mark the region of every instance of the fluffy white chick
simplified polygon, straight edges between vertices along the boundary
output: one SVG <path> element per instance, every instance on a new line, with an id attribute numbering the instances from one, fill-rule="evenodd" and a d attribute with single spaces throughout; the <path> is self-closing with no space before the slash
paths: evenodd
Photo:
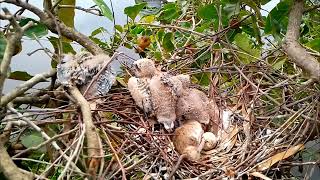
<path id="1" fill-rule="evenodd" d="M 133 67 L 134 73 L 136 77 L 131 77 L 128 81 L 128 89 L 135 102 L 138 107 L 142 109 L 146 114 L 151 113 L 153 109 L 152 104 L 150 89 L 149 87 L 150 79 L 158 72 L 155 66 L 153 61 L 149 59 L 139 59 L 133 63 Z"/>

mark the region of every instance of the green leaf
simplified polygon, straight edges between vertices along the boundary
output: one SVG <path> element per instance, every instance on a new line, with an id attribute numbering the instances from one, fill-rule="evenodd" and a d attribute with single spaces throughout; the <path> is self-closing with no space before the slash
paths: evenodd
<path id="1" fill-rule="evenodd" d="M 264 31 L 266 34 L 273 33 L 280 33 L 282 29 L 283 31 L 285 30 L 287 26 L 287 22 L 289 10 L 290 7 L 292 2 L 289 0 L 284 0 L 277 4 L 277 6 L 273 8 L 269 14 L 268 14 Z"/>
<path id="2" fill-rule="evenodd" d="M 249 63 L 257 61 L 257 58 L 260 58 L 261 51 L 262 50 L 253 48 L 250 42 L 249 36 L 243 33 L 238 33 L 234 38 L 234 43 L 240 48 L 241 52 L 238 52 L 238 55 L 242 63 L 249 64 Z"/>
<path id="3" fill-rule="evenodd" d="M 35 147 L 36 146 L 42 143 L 45 140 L 41 137 L 40 133 L 36 132 L 32 132 L 31 134 L 27 135 L 21 137 L 21 143 L 27 148 Z M 45 151 L 44 147 L 40 149 L 39 150 L 43 152 Z"/>
<path id="4" fill-rule="evenodd" d="M 173 33 L 170 32 L 166 34 L 165 35 L 162 42 L 163 43 L 163 47 L 166 51 L 170 52 L 174 50 L 175 48 L 175 47 L 172 41 L 173 37 Z"/>
<path id="5" fill-rule="evenodd" d="M 98 28 L 93 31 L 92 30 L 91 36 L 95 36 L 96 35 L 104 32 L 108 32 L 105 28 L 101 27 Z"/>
<path id="6" fill-rule="evenodd" d="M 272 65 L 272 67 L 274 70 L 278 70 L 282 68 L 284 63 L 285 63 L 286 59 L 281 59 L 279 60 L 275 63 Z"/>
<path id="7" fill-rule="evenodd" d="M 22 26 L 26 25 L 29 21 L 35 22 L 34 23 L 34 25 L 26 30 L 24 33 L 24 35 L 32 39 L 39 38 L 40 38 L 48 34 L 48 30 L 46 26 L 43 24 L 33 19 L 29 18 L 25 18 L 25 19 L 20 20 L 19 25 Z"/>
<path id="8" fill-rule="evenodd" d="M 211 84 L 209 83 L 211 83 L 210 76 L 211 73 L 207 72 L 205 72 L 203 73 L 196 74 L 195 73 L 194 78 L 195 76 L 198 82 L 196 82 L 202 86 L 207 87 Z"/>
<path id="9" fill-rule="evenodd" d="M 96 5 L 98 5 L 103 15 L 108 18 L 108 19 L 112 21 L 114 20 L 113 17 L 112 11 L 110 9 L 103 0 L 92 0 L 94 1 Z"/>
<path id="10" fill-rule="evenodd" d="M 10 79 L 25 81 L 26 81 L 32 78 L 33 76 L 27 73 L 28 72 L 20 71 L 13 71 L 15 72 L 11 72 L 9 78 Z"/>
<path id="11" fill-rule="evenodd" d="M 138 26 L 134 26 L 134 27 L 130 32 L 131 34 L 136 35 L 141 33 L 146 30 L 141 26 L 137 25 Z"/>
<path id="12" fill-rule="evenodd" d="M 179 7 L 174 3 L 167 3 L 167 5 L 166 3 L 160 12 L 159 18 L 157 18 L 161 21 L 164 21 L 166 23 L 171 23 L 173 19 L 174 20 L 177 19 L 181 13 L 181 11 Z"/>
<path id="13" fill-rule="evenodd" d="M 121 25 L 115 25 L 115 29 L 119 31 L 121 34 L 123 31 L 123 29 Z"/>
<path id="14" fill-rule="evenodd" d="M 6 40 L 2 35 L 1 33 L 0 36 L 0 64 L 1 62 L 2 61 L 6 46 Z"/>
<path id="15" fill-rule="evenodd" d="M 139 13 L 146 5 L 148 3 L 142 3 L 138 4 L 135 4 L 137 5 L 127 7 L 124 9 L 124 13 L 127 15 L 134 21 L 136 17 Z"/>
<path id="16" fill-rule="evenodd" d="M 309 41 L 306 45 L 306 46 L 316 51 L 320 52 L 320 38 L 316 39 L 313 39 L 315 40 Z"/>
<path id="17" fill-rule="evenodd" d="M 74 28 L 74 22 L 75 10 L 74 8 L 75 4 L 75 0 L 63 0 L 58 4 L 61 5 L 66 5 L 71 7 L 69 8 L 58 8 L 58 17 L 60 21 L 61 21 L 67 26 L 71 28 Z"/>
<path id="18" fill-rule="evenodd" d="M 203 19 L 210 20 L 218 19 L 218 14 L 217 12 L 214 4 L 210 4 L 199 8 L 198 13 L 197 13 L 199 17 Z"/>
<path id="19" fill-rule="evenodd" d="M 63 53 L 69 53 L 76 54 L 76 53 L 73 48 L 69 42 L 66 42 L 62 41 L 62 43 L 63 49 L 62 47 Z M 53 37 L 52 36 L 48 38 L 51 43 L 53 46 L 55 50 L 55 53 L 60 52 L 58 51 L 59 39 L 55 37 Z"/>

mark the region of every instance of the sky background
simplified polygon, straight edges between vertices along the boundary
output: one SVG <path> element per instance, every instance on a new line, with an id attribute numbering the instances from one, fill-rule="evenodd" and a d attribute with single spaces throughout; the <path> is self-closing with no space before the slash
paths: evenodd
<path id="1" fill-rule="evenodd" d="M 22 52 L 17 55 L 13 57 L 11 65 L 11 71 L 25 71 L 32 75 L 40 73 L 49 71 L 51 67 L 50 64 L 51 59 L 42 51 L 38 51 L 31 56 L 29 56 L 26 54 L 42 47 L 36 41 L 28 39 L 27 37 L 23 37 Z M 75 28 L 79 31 L 86 35 L 90 35 L 92 31 L 100 27 L 104 27 L 106 29 L 111 33 L 113 32 L 113 22 L 104 17 L 99 17 L 82 11 L 76 10 L 75 13 Z M 115 13 L 115 18 L 116 24 L 122 25 L 126 24 L 127 17 L 124 13 L 124 8 L 135 4 L 135 0 L 112 0 Z M 261 11 L 262 15 L 266 16 L 271 9 L 277 5 L 280 0 L 272 0 L 261 8 L 268 11 Z M 8 92 L 21 83 L 20 81 L 10 80 L 5 81 L 4 93 Z M 77 0 L 75 5 L 87 8 L 93 6 L 94 2 L 91 0 Z M 53 48 L 50 42 L 44 37 L 39 40 L 43 46 L 48 48 L 53 51 Z M 42 0 L 29 0 L 29 4 L 30 3 L 42 9 Z M 17 11 L 15 10 L 19 9 L 14 6 L 2 3 L 0 6 L 2 7 L 6 7 L 12 12 Z M 27 11 L 22 15 L 37 19 L 38 19 L 33 13 Z M 110 7 L 110 0 L 105 0 L 105 3 Z M 3 26 L 4 21 L 0 21 L 1 26 Z M 44 87 L 42 85 L 38 85 L 36 88 Z M 75 50 L 79 49 L 79 46 L 75 46 Z M 130 53 L 129 51 L 124 53 Z M 125 51 L 125 49 L 120 49 Z"/>

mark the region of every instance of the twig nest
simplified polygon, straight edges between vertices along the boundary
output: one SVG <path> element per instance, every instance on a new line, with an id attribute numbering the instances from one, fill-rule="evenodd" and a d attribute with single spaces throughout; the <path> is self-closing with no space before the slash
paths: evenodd
<path id="1" fill-rule="evenodd" d="M 214 134 L 211 132 L 205 132 L 203 135 L 204 145 L 203 150 L 207 151 L 211 150 L 216 146 L 218 139 L 215 134 Z"/>
<path id="2" fill-rule="evenodd" d="M 204 132 L 201 125 L 198 121 L 193 120 L 189 120 L 175 130 L 173 139 L 173 143 L 176 150 L 176 151 L 182 155 L 186 155 L 186 159 L 193 161 L 200 159 L 200 153 L 203 147 L 202 138 Z"/>

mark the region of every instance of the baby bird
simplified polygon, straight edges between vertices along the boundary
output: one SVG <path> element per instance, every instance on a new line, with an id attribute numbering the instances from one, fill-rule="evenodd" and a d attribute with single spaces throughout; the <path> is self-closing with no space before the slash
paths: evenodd
<path id="1" fill-rule="evenodd" d="M 189 120 L 175 130 L 174 134 L 173 141 L 174 146 L 178 153 L 182 154 L 180 155 L 185 155 L 186 159 L 191 161 L 195 161 L 200 159 L 200 153 L 203 148 L 205 143 L 202 139 L 204 132 L 201 125 L 198 121 L 194 120 Z"/>
<path id="2" fill-rule="evenodd" d="M 180 97 L 177 102 L 177 107 L 176 111 L 177 117 L 181 118 L 183 117 L 187 120 L 193 119 L 199 121 L 200 123 L 207 124 L 210 122 L 210 114 L 208 110 L 209 99 L 207 97 L 203 92 L 193 88 L 189 88 L 185 90 L 184 91 Z"/>
<path id="3" fill-rule="evenodd" d="M 170 131 L 174 128 L 174 122 L 176 119 L 176 113 L 175 113 L 177 98 L 172 92 L 172 89 L 168 86 L 164 80 L 166 75 L 165 73 L 159 73 L 151 78 L 149 86 L 152 100 L 152 103 L 156 117 L 158 122 L 163 124 L 165 128 L 166 129 Z"/>
<path id="4" fill-rule="evenodd" d="M 158 73 L 158 71 L 155 66 L 153 61 L 149 59 L 140 59 L 136 61 L 133 64 L 134 73 L 136 77 L 131 77 L 128 81 L 128 89 L 130 92 L 137 106 L 143 110 L 147 114 L 151 113 L 153 109 L 152 104 L 151 95 L 150 91 L 149 86 L 150 81 L 153 76 Z"/>

